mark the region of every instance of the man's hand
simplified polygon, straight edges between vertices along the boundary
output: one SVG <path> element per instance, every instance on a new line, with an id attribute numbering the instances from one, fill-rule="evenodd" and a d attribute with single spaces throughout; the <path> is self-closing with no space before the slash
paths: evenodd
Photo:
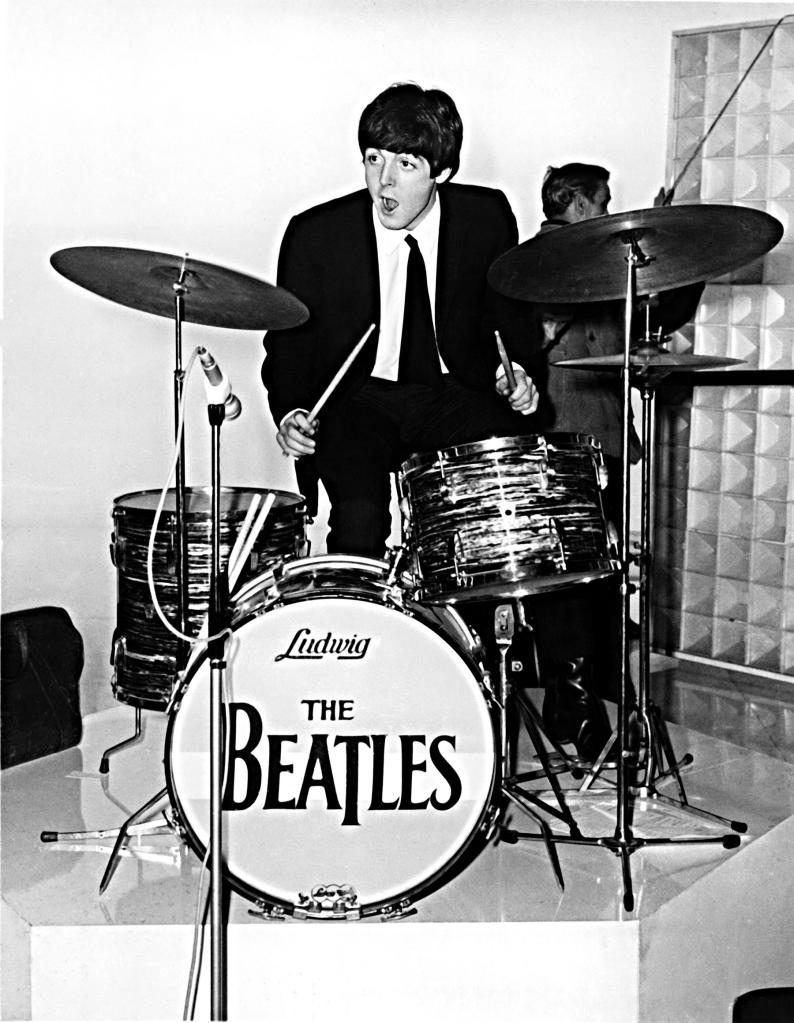
<path id="1" fill-rule="evenodd" d="M 500 366 L 497 374 L 496 389 L 499 394 L 507 398 L 512 408 L 523 415 L 530 415 L 536 411 L 539 403 L 539 393 L 532 380 L 526 373 L 523 368 L 514 363 L 513 368 L 516 387 L 511 391 L 504 368 Z"/>
<path id="2" fill-rule="evenodd" d="M 315 453 L 316 443 L 313 438 L 318 426 L 317 421 L 309 418 L 307 411 L 298 409 L 292 412 L 282 420 L 277 436 L 277 441 L 284 455 L 296 458 Z"/>

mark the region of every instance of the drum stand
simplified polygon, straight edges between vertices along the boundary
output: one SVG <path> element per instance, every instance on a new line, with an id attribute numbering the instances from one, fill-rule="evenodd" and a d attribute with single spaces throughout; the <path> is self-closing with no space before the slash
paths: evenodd
<path id="1" fill-rule="evenodd" d="M 528 699 L 513 689 L 508 680 L 507 653 L 515 634 L 514 611 L 510 604 L 501 604 L 496 609 L 494 619 L 495 640 L 499 653 L 499 688 L 498 703 L 500 714 L 500 781 L 503 800 L 516 806 L 533 819 L 540 829 L 540 835 L 520 832 L 506 825 L 500 825 L 500 838 L 511 845 L 523 840 L 544 842 L 558 886 L 564 891 L 564 881 L 555 843 L 556 839 L 547 822 L 537 811 L 541 810 L 566 824 L 571 834 L 581 837 L 581 832 L 566 803 L 557 775 L 571 769 L 571 762 L 559 745 L 550 738 L 546 737 L 555 750 L 551 755 L 544 741 L 544 733 L 538 712 Z M 510 708 L 516 708 L 541 765 L 540 769 L 516 774 L 517 758 L 517 738 L 511 735 Z M 544 777 L 548 780 L 556 800 L 556 807 L 540 797 L 537 792 L 524 788 L 523 783 Z M 533 651 L 537 670 L 537 654 L 533 641 Z M 524 622 L 524 628 L 531 628 Z"/>
<path id="2" fill-rule="evenodd" d="M 182 633 L 187 634 L 189 582 L 187 540 L 185 525 L 185 447 L 184 430 L 180 430 L 181 408 L 184 383 L 184 373 L 182 355 L 182 324 L 184 320 L 184 300 L 188 289 L 185 282 L 187 255 L 183 260 L 178 280 L 173 283 L 175 340 L 173 383 L 174 429 L 175 441 L 179 446 L 175 467 L 175 519 L 177 539 L 174 554 L 174 568 L 177 584 L 178 629 Z M 135 709 L 135 722 L 133 735 L 105 750 L 100 761 L 99 772 L 106 775 L 110 768 L 109 761 L 111 756 L 139 742 L 142 736 L 141 709 L 138 705 Z M 188 647 L 186 641 L 178 640 L 176 664 L 184 665 Z"/>

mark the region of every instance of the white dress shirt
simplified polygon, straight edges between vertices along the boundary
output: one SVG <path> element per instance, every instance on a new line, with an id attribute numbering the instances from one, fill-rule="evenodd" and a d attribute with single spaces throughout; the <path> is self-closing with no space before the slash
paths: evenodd
<path id="1" fill-rule="evenodd" d="M 380 298 L 380 320 L 377 353 L 371 376 L 390 381 L 398 381 L 401 340 L 403 324 L 408 261 L 410 250 L 405 241 L 408 231 L 389 229 L 382 226 L 373 203 L 372 213 L 377 249 Z M 435 294 L 436 290 L 441 197 L 437 190 L 429 212 L 412 232 L 419 246 L 425 265 L 433 322 L 435 329 Z M 308 411 L 296 408 L 283 417 L 280 426 L 297 411 Z M 449 372 L 439 352 L 439 360 L 442 373 Z M 496 373 L 497 381 L 505 372 L 500 365 Z M 518 363 L 513 363 L 514 369 L 521 369 Z"/>
<path id="2" fill-rule="evenodd" d="M 401 340 L 403 324 L 408 258 L 411 251 L 405 241 L 409 231 L 390 229 L 382 226 L 373 203 L 372 214 L 376 239 L 380 293 L 380 319 L 378 344 L 375 362 L 371 376 L 392 381 L 398 380 Z M 437 191 L 429 212 L 411 233 L 417 241 L 425 265 L 433 322 L 435 328 L 435 305 L 440 217 L 440 197 Z M 449 372 L 439 355 L 442 372 Z"/>

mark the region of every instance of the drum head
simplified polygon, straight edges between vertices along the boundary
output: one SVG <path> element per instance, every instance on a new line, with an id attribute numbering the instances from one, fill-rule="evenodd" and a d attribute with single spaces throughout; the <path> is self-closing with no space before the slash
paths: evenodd
<path id="1" fill-rule="evenodd" d="M 264 497 L 270 494 L 274 495 L 272 510 L 301 510 L 305 502 L 301 495 L 279 490 L 268 490 L 257 488 L 221 487 L 219 495 L 219 502 L 222 517 L 226 520 L 239 516 L 244 517 L 255 494 Z M 114 500 L 114 511 L 133 517 L 138 514 L 150 525 L 161 498 L 161 490 L 145 490 L 122 495 Z M 209 520 L 212 512 L 211 501 L 212 496 L 210 487 L 188 487 L 185 491 L 185 516 L 189 519 Z M 170 489 L 166 495 L 163 507 L 164 515 L 173 515 L 176 511 L 176 489 Z"/>
<path id="2" fill-rule="evenodd" d="M 325 595 L 277 606 L 238 625 L 231 643 L 227 676 L 230 757 L 224 791 L 224 854 L 232 886 L 248 897 L 320 917 L 315 893 L 329 888 L 343 890 L 364 915 L 431 891 L 448 875 L 483 827 L 495 782 L 495 743 L 492 718 L 479 678 L 471 664 L 439 630 L 395 607 L 369 600 Z M 167 733 L 166 767 L 169 792 L 196 851 L 202 856 L 209 837 L 209 664 L 205 657 L 187 681 Z"/>

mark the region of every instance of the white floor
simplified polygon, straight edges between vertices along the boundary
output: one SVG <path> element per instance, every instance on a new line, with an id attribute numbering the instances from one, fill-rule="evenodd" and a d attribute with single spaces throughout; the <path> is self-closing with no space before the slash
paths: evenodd
<path id="1" fill-rule="evenodd" d="M 558 888 L 544 845 L 537 841 L 491 842 L 462 873 L 415 903 L 415 914 L 397 922 L 274 921 L 251 915 L 252 902 L 233 894 L 228 932 L 228 1018 L 301 1021 L 344 1012 L 348 1019 L 485 1020 L 497 1018 L 567 1023 L 693 1021 L 730 1023 L 732 1002 L 743 990 L 794 983 L 794 764 L 678 725 L 669 726 L 676 754 L 695 757 L 683 775 L 690 804 L 749 825 L 736 851 L 703 842 L 644 846 L 628 857 L 636 908 L 626 911 L 620 859 L 598 845 L 557 844 L 566 889 Z M 98 890 L 114 838 L 40 842 L 41 830 L 78 831 L 116 828 L 163 786 L 164 714 L 144 713 L 144 741 L 112 757 L 108 776 L 97 772 L 102 752 L 132 731 L 132 710 L 122 706 L 87 718 L 80 747 L 2 772 L 3 1019 L 181 1019 L 189 975 L 200 866 L 194 853 L 170 830 L 130 840 L 104 896 Z M 638 799 L 633 834 L 674 839 L 730 833 L 728 827 Z M 608 791 L 570 800 L 574 815 L 584 834 L 610 837 L 615 827 L 614 795 Z M 210 935 L 207 927 L 195 1018 L 210 1017 Z M 510 824 L 518 830 L 538 834 L 532 818 L 516 808 Z"/>

